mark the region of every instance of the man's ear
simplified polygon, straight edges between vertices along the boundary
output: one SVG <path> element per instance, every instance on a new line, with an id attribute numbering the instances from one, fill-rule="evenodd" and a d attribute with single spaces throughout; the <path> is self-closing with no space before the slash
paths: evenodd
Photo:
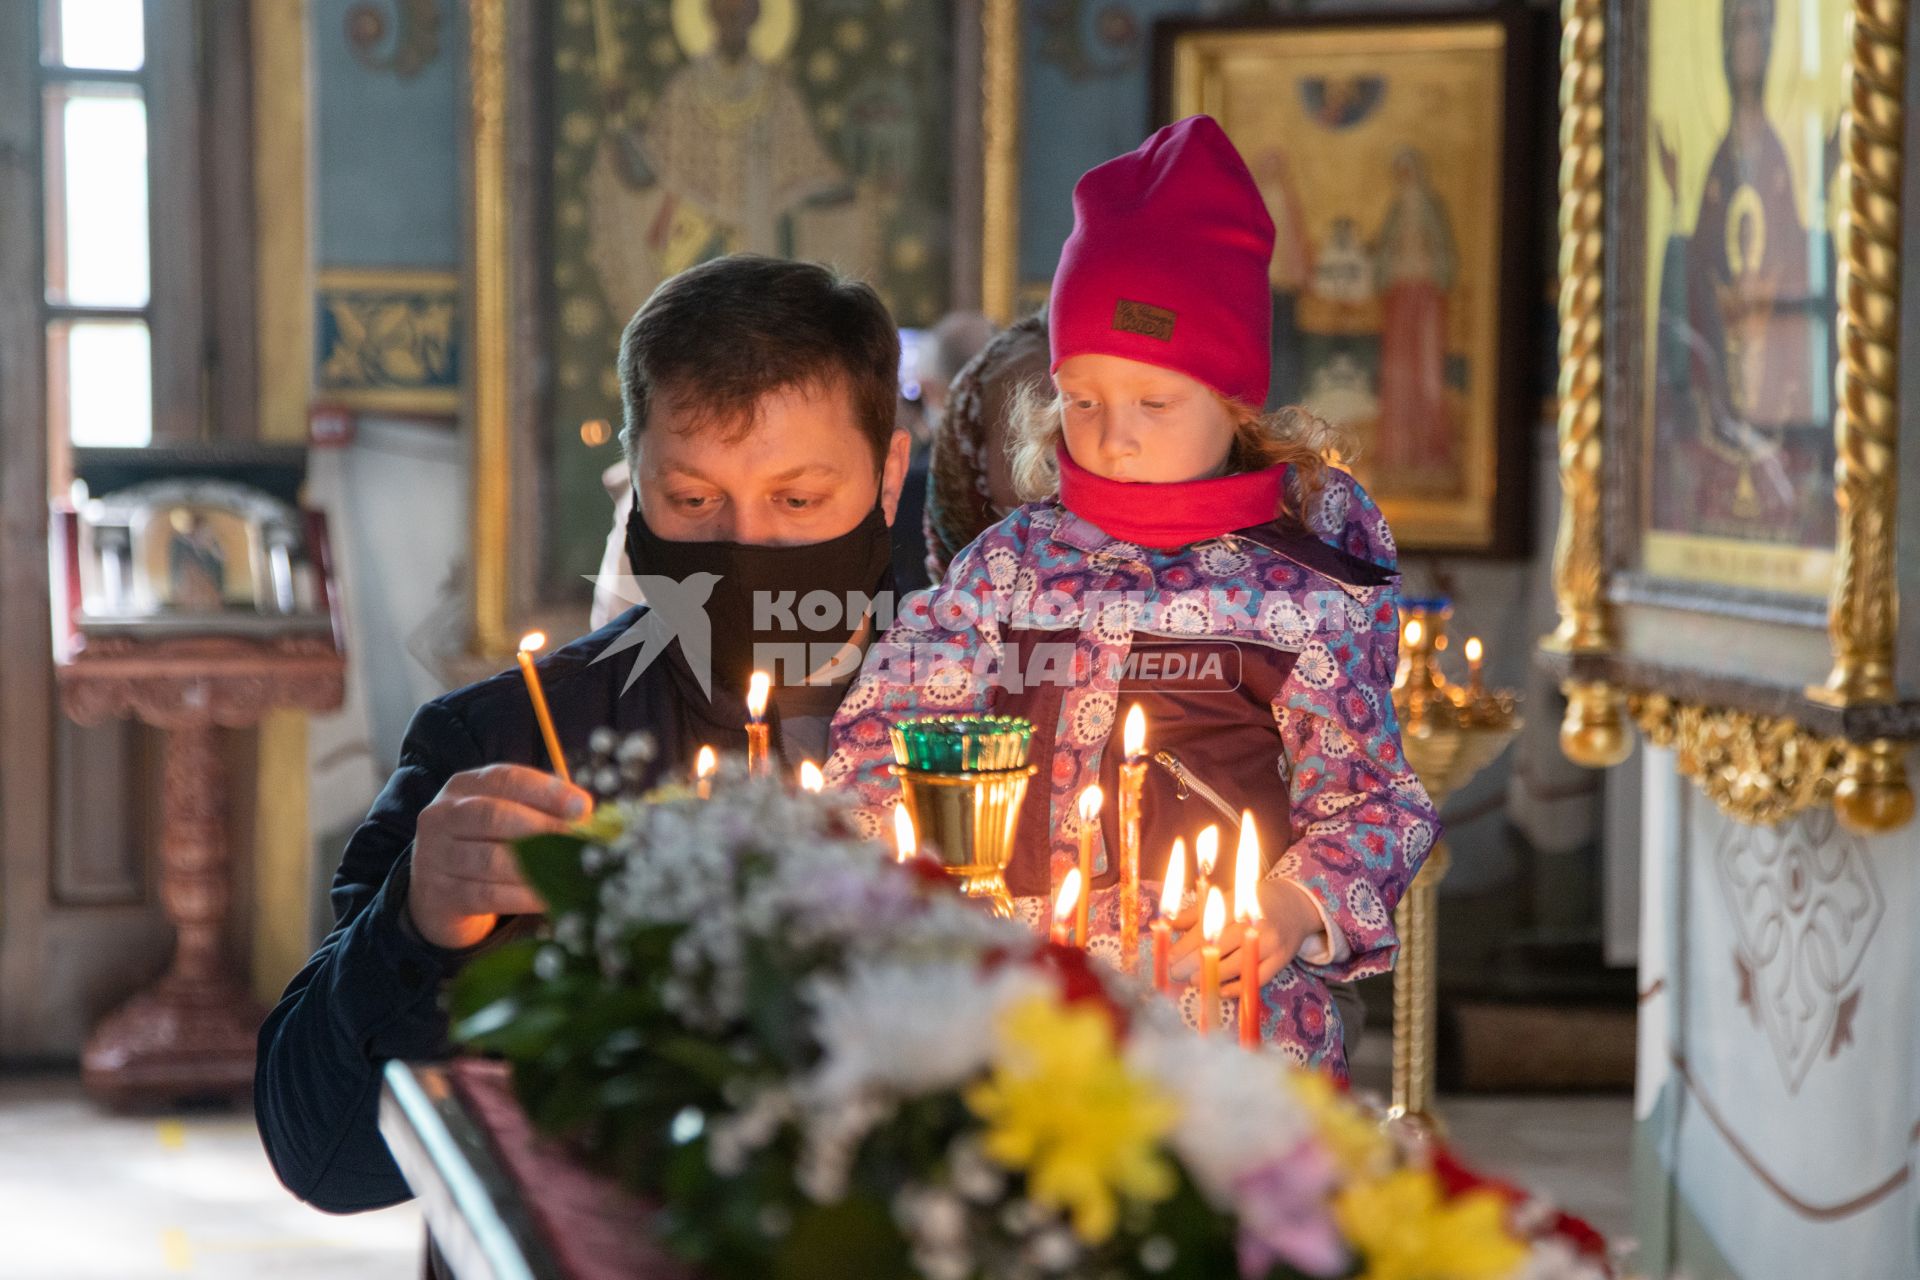
<path id="1" fill-rule="evenodd" d="M 894 522 L 900 497 L 909 468 L 911 449 L 911 437 L 906 430 L 897 428 L 892 434 L 881 476 L 880 499 L 886 523 L 891 526 Z"/>

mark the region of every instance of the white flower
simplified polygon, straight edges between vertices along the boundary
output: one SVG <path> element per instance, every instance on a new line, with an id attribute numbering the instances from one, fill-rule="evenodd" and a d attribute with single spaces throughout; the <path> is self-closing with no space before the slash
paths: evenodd
<path id="1" fill-rule="evenodd" d="M 805 998 L 814 1010 L 816 1034 L 825 1057 L 802 1089 L 809 1097 L 830 1101 L 873 1092 L 915 1097 L 962 1084 L 986 1069 L 993 1049 L 995 1026 L 1004 1009 L 1049 990 L 1049 980 L 1036 970 L 1012 965 L 984 974 L 977 960 L 970 959 L 914 965 L 879 963 L 858 965 L 843 977 L 810 983 Z"/>
<path id="2" fill-rule="evenodd" d="M 1245 1176 L 1288 1157 L 1314 1131 L 1310 1115 L 1297 1102 L 1287 1083 L 1288 1069 L 1270 1052 L 1250 1053 L 1227 1041 L 1174 1034 L 1137 1037 L 1128 1055 L 1134 1069 L 1157 1081 L 1180 1104 L 1181 1117 L 1168 1142 L 1204 1194 L 1219 1207 L 1231 1206 L 1235 1185 Z"/>
<path id="3" fill-rule="evenodd" d="M 1532 1245 L 1523 1268 L 1512 1276 L 1510 1280 L 1605 1280 L 1607 1273 L 1604 1267 L 1594 1259 L 1582 1255 L 1563 1239 L 1549 1238 Z"/>
<path id="4" fill-rule="evenodd" d="M 743 1171 L 750 1156 L 770 1143 L 793 1114 L 792 1094 L 783 1088 L 769 1088 L 759 1092 L 737 1111 L 714 1121 L 709 1130 L 708 1158 L 712 1169 L 723 1176 L 733 1176 Z"/>

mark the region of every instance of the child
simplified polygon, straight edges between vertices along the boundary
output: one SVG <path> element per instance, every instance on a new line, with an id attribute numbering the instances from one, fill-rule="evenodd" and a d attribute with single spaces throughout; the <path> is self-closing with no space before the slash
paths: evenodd
<path id="1" fill-rule="evenodd" d="M 1263 839 L 1263 1036 L 1298 1062 L 1345 1074 L 1341 1024 L 1326 985 L 1389 970 L 1397 948 L 1391 913 L 1438 832 L 1437 814 L 1404 759 L 1390 695 L 1398 640 L 1391 539 L 1375 508 L 1349 477 L 1321 462 L 1328 427 L 1298 409 L 1263 417 L 1270 371 L 1272 223 L 1242 160 L 1213 119 L 1198 115 L 1159 131 L 1137 150 L 1086 173 L 1075 189 L 1075 229 L 1064 250 L 1051 295 L 1052 400 L 1034 395 L 1010 427 L 1015 483 L 1030 500 L 960 553 L 922 612 L 903 615 L 837 713 L 829 778 L 858 788 L 862 819 L 877 835 L 896 796 L 886 726 L 914 714 L 987 711 L 1027 716 L 1034 724 L 1032 759 L 1041 766 L 1026 799 L 1009 882 L 1024 917 L 1040 922 L 1055 886 L 1078 859 L 1078 794 L 1096 780 L 1104 788 L 1103 844 L 1116 850 L 1120 717 L 1137 702 L 1148 715 L 1150 759 L 1143 805 L 1142 876 L 1152 897 L 1176 835 L 1189 845 L 1209 822 L 1222 827 L 1214 884 L 1231 887 L 1238 811 L 1252 810 Z M 1118 914 L 1116 861 L 1108 854 L 1097 863 L 1095 944 L 1109 950 Z M 1223 937 L 1224 995 L 1237 995 L 1237 929 Z M 1187 929 L 1175 976 L 1191 975 L 1198 930 Z M 1190 987 L 1182 1006 L 1191 1020 L 1198 1002 Z"/>

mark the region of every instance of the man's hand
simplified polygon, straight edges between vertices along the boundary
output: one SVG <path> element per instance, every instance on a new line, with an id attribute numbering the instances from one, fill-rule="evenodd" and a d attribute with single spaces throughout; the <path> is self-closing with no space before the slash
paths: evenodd
<path id="1" fill-rule="evenodd" d="M 540 914 L 546 907 L 520 876 L 511 842 L 529 836 L 562 831 L 588 814 L 592 799 L 586 791 L 528 766 L 501 764 L 455 774 L 418 817 L 407 906 L 412 923 L 427 943 L 453 951 L 474 945 L 490 934 L 500 914 Z"/>

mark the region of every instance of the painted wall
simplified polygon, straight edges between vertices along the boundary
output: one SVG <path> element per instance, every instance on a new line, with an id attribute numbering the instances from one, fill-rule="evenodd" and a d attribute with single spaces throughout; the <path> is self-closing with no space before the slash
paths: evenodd
<path id="1" fill-rule="evenodd" d="M 463 5 L 447 0 L 313 0 L 309 9 L 311 58 L 315 300 L 315 384 L 317 400 L 365 412 L 453 416 L 459 410 L 460 352 L 459 268 L 462 254 L 461 138 L 465 120 L 460 97 L 465 38 Z"/>
<path id="2" fill-rule="evenodd" d="M 1920 830 L 1868 839 L 1840 830 L 1828 810 L 1813 811 L 1772 829 L 1732 823 L 1675 771 L 1671 752 L 1644 751 L 1644 908 L 1634 1193 L 1640 1267 L 1646 1274 L 1712 1278 L 1833 1275 L 1895 1277 L 1920 1275 L 1920 1194 L 1910 1173 L 1920 1132 L 1920 1008 L 1912 986 L 1920 955 Z"/>

